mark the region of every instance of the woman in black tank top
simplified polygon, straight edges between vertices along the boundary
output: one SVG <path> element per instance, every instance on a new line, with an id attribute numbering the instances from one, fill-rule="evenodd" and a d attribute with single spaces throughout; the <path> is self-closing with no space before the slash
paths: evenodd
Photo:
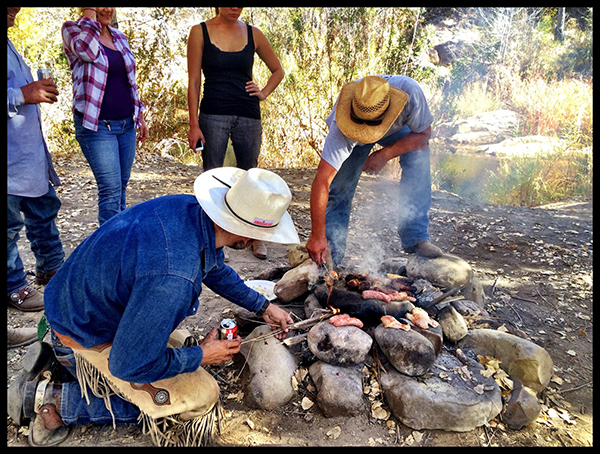
<path id="1" fill-rule="evenodd" d="M 232 142 L 237 167 L 247 170 L 257 166 L 260 151 L 262 130 L 259 103 L 267 98 L 284 77 L 283 69 L 269 42 L 261 31 L 238 20 L 243 8 L 216 8 L 217 16 L 192 27 L 189 36 L 187 54 L 189 82 L 188 87 L 188 105 L 190 124 L 188 138 L 190 147 L 198 152 L 203 144 L 202 157 L 204 170 L 223 166 L 228 140 Z M 269 68 L 271 75 L 266 85 L 261 90 L 251 78 L 255 52 Z M 254 254 L 260 258 L 266 258 L 266 249 L 261 242 L 252 247 Z M 205 80 L 200 101 L 202 74 Z"/>

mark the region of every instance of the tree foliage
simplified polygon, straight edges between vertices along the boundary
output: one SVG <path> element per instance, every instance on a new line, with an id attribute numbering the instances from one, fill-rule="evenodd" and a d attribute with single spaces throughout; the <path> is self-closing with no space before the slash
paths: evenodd
<path id="1" fill-rule="evenodd" d="M 488 105 L 513 105 L 513 88 L 532 78 L 555 82 L 576 78 L 591 88 L 592 64 L 592 9 L 568 8 L 563 42 L 553 40 L 556 8 L 471 8 L 291 7 L 286 8 L 245 8 L 241 19 L 261 29 L 271 43 L 285 70 L 286 78 L 261 106 L 264 132 L 260 165 L 267 167 L 302 167 L 316 164 L 327 129 L 325 121 L 343 84 L 369 74 L 403 74 L 415 78 L 424 87 L 437 122 L 456 111 L 458 101 L 468 84 L 477 84 L 495 99 Z M 139 151 L 167 153 L 183 160 L 197 160 L 187 145 L 188 118 L 187 105 L 187 39 L 192 26 L 215 15 L 213 8 L 167 7 L 117 8 L 118 26 L 127 35 L 137 62 L 137 79 L 150 131 L 150 138 Z M 53 152 L 76 153 L 71 113 L 72 95 L 70 72 L 62 47 L 60 29 L 63 21 L 76 18 L 76 8 L 23 8 L 8 35 L 34 71 L 40 66 L 51 67 L 61 94 L 59 103 L 44 108 L 47 135 Z M 480 41 L 447 69 L 432 63 L 430 56 L 434 45 L 432 21 L 457 16 L 480 34 Z M 579 122 L 563 119 L 572 125 L 560 128 L 578 136 L 576 140 L 584 145 L 588 137 L 591 142 L 591 110 L 576 113 Z M 256 56 L 253 79 L 260 85 L 266 83 L 270 72 Z M 575 131 L 574 123 L 587 127 L 586 133 Z"/>

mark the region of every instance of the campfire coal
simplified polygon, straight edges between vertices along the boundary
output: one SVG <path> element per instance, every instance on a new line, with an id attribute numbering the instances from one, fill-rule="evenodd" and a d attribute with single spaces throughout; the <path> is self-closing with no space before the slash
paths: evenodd
<path id="1" fill-rule="evenodd" d="M 329 307 L 357 317 L 364 321 L 379 324 L 382 316 L 390 315 L 398 320 L 412 313 L 415 307 L 431 307 L 432 302 L 445 295 L 423 280 L 416 286 L 414 280 L 406 277 L 391 275 L 387 277 L 373 277 L 365 273 L 349 273 L 345 276 L 334 280 L 327 278 L 313 289 L 313 293 L 323 307 Z"/>

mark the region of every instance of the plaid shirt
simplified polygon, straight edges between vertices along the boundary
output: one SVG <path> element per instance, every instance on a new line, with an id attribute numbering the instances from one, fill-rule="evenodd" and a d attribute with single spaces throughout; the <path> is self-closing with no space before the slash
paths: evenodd
<path id="1" fill-rule="evenodd" d="M 108 71 L 108 59 L 99 39 L 101 28 L 101 24 L 86 17 L 82 17 L 75 22 L 70 21 L 65 22 L 62 27 L 63 48 L 69 61 L 72 74 L 73 86 L 73 109 L 83 114 L 83 126 L 94 131 L 98 130 L 98 119 L 105 90 Z M 140 127 L 141 112 L 145 109 L 139 98 L 138 90 L 135 80 L 135 64 L 134 57 L 130 49 L 125 35 L 117 29 L 109 27 L 116 48 L 123 57 L 131 90 L 132 99 L 134 104 L 134 118 L 136 127 Z"/>

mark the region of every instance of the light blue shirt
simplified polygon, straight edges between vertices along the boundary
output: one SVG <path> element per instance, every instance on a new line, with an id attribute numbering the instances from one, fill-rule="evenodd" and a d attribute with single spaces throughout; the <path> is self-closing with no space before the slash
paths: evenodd
<path id="1" fill-rule="evenodd" d="M 60 185 L 60 181 L 53 167 L 50 154 L 42 133 L 41 110 L 39 104 L 25 104 L 21 87 L 33 82 L 31 71 L 11 42 L 7 37 L 8 44 L 7 53 L 7 121 L 7 194 L 28 197 L 40 197 L 49 192 L 49 181 L 54 185 Z"/>
<path id="2" fill-rule="evenodd" d="M 409 97 L 407 104 L 396 120 L 383 137 L 386 137 L 396 132 L 404 126 L 408 126 L 412 132 L 419 133 L 431 125 L 433 121 L 433 117 L 430 111 L 422 89 L 416 81 L 406 76 L 386 75 L 378 75 L 387 80 L 390 85 L 400 89 L 407 93 Z M 363 144 L 352 140 L 345 136 L 339 129 L 335 120 L 336 106 L 325 121 L 330 129 L 325 141 L 321 158 L 337 170 L 339 170 L 344 162 L 350 155 L 355 146 Z"/>

